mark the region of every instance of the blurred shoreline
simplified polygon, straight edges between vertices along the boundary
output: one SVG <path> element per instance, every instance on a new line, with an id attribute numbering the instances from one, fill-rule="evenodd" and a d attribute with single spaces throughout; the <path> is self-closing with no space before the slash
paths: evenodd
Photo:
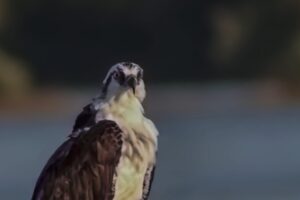
<path id="1" fill-rule="evenodd" d="M 178 113 L 183 114 L 187 113 L 191 114 L 196 113 L 201 113 L 206 115 L 210 113 L 214 113 L 231 112 L 241 110 L 251 110 L 252 108 L 271 109 L 292 105 L 300 105 L 300 93 L 296 90 L 280 81 L 276 80 L 263 80 L 265 81 L 237 82 L 219 82 L 210 84 L 153 85 L 149 87 L 146 100 L 144 104 L 147 112 L 151 115 L 163 115 L 163 113 L 174 114 Z M 11 117 L 17 117 L 46 115 L 49 117 L 54 117 L 58 115 L 64 116 L 80 112 L 81 108 L 89 102 L 97 93 L 99 89 L 94 88 L 82 88 L 77 90 L 73 88 L 62 88 L 58 89 L 53 87 L 46 87 L 33 90 L 25 94 L 19 96 L 5 97 L 1 98 L 0 103 L 0 116 Z"/>

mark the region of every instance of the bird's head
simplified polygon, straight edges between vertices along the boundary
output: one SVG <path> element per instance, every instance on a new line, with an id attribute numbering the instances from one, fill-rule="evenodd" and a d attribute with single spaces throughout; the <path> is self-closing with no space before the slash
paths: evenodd
<path id="1" fill-rule="evenodd" d="M 145 89 L 143 78 L 143 69 L 138 65 L 134 63 L 130 62 L 121 62 L 111 67 L 103 82 L 103 87 L 102 91 L 105 97 L 106 96 L 112 96 L 127 92 L 132 94 L 139 99 L 141 103 L 144 99 L 146 94 Z"/>

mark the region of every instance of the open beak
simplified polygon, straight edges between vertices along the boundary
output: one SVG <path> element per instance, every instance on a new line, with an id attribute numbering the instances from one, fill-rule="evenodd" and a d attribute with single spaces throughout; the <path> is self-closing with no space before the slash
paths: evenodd
<path id="1" fill-rule="evenodd" d="M 133 76 L 128 76 L 126 80 L 127 85 L 132 89 L 134 94 L 135 94 L 135 90 L 137 82 L 135 77 Z"/>

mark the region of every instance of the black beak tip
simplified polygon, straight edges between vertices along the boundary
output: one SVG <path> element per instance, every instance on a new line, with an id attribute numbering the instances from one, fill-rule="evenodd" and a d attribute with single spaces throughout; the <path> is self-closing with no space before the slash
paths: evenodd
<path id="1" fill-rule="evenodd" d="M 127 85 L 132 89 L 134 94 L 135 94 L 136 81 L 134 77 L 129 77 L 127 80 Z"/>

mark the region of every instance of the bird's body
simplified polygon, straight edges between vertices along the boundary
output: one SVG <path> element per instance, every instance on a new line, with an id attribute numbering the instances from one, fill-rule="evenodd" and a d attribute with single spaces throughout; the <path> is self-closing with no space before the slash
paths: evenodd
<path id="1" fill-rule="evenodd" d="M 144 85 L 141 78 L 137 78 L 134 87 L 130 85 L 131 89 L 127 87 L 120 87 L 124 81 L 120 81 L 127 78 L 130 84 L 129 76 L 135 75 L 137 77 L 140 69 L 139 66 L 129 67 L 129 63 L 124 63 L 112 68 L 104 81 L 104 85 L 101 95 L 93 100 L 93 102 L 86 106 L 77 119 L 72 133 L 69 140 L 64 143 L 54 154 L 49 160 L 38 181 L 34 192 L 32 200 L 133 200 L 143 200 L 148 198 L 156 162 L 157 140 L 158 132 L 152 121 L 145 117 L 142 102 L 145 96 Z M 116 70 L 122 70 L 118 76 L 115 76 Z"/>
<path id="2" fill-rule="evenodd" d="M 158 132 L 150 120 L 144 117 L 143 113 L 143 109 L 139 101 L 135 97 L 132 92 L 131 92 L 120 95 L 120 97 L 99 105 L 101 112 L 96 116 L 96 120 L 99 121 L 106 119 L 115 121 L 119 126 L 123 132 L 122 136 L 123 138 L 122 153 L 117 170 L 118 176 L 116 180 L 115 191 L 115 200 L 122 200 L 139 199 L 142 195 L 144 178 L 147 170 L 155 164 L 155 153 L 157 144 L 156 137 Z"/>

